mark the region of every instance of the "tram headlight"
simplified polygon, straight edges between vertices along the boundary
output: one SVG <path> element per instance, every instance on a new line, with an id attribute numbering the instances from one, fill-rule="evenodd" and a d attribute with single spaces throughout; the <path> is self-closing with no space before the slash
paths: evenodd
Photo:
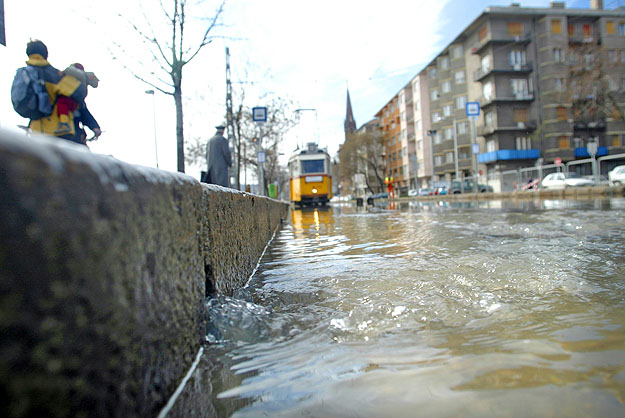
<path id="1" fill-rule="evenodd" d="M 312 189 L 313 194 L 316 194 L 317 193 L 317 189 L 315 188 Z"/>

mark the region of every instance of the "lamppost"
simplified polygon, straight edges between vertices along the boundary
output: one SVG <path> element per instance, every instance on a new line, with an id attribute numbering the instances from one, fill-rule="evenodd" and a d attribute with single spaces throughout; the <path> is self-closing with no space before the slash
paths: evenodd
<path id="1" fill-rule="evenodd" d="M 155 112 L 155 91 L 153 90 L 146 90 L 145 93 L 152 96 L 153 106 L 153 128 L 154 136 L 155 152 L 156 168 L 159 168 L 158 158 L 157 143 L 156 125 Z"/>

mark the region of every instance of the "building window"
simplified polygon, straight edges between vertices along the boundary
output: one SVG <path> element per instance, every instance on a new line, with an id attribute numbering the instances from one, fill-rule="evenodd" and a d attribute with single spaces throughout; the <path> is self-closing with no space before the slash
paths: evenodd
<path id="1" fill-rule="evenodd" d="M 560 106 L 562 107 L 557 107 L 556 111 L 557 119 L 563 121 L 569 120 L 568 119 L 568 111 L 566 107 L 564 107 Z"/>
<path id="2" fill-rule="evenodd" d="M 485 100 L 489 100 L 493 98 L 494 93 L 493 90 L 493 85 L 491 81 L 488 82 L 484 84 L 482 89 L 483 91 L 483 96 Z"/>
<path id="3" fill-rule="evenodd" d="M 416 131 L 420 131 L 421 129 L 421 120 L 419 119 L 415 121 L 415 127 Z"/>
<path id="4" fill-rule="evenodd" d="M 513 94 L 516 98 L 523 98 L 528 97 L 529 93 L 528 84 L 528 79 L 510 79 L 511 87 Z"/>
<path id="5" fill-rule="evenodd" d="M 445 155 L 446 164 L 447 163 L 449 164 L 454 162 L 453 153 L 454 152 L 447 152 Z"/>
<path id="6" fill-rule="evenodd" d="M 485 26 L 481 28 L 478 35 L 479 39 L 480 42 L 486 39 L 488 33 L 487 30 L 487 26 Z"/>
<path id="7" fill-rule="evenodd" d="M 485 122 L 486 126 L 491 128 L 495 126 L 495 113 L 491 111 L 485 114 Z"/>
<path id="8" fill-rule="evenodd" d="M 519 22 L 509 22 L 507 25 L 507 29 L 508 35 L 513 36 L 519 36 L 523 34 L 523 27 L 521 23 Z"/>
<path id="9" fill-rule="evenodd" d="M 440 94 L 438 90 L 436 89 L 431 91 L 431 99 L 434 100 L 438 100 L 440 98 Z"/>
<path id="10" fill-rule="evenodd" d="M 615 33 L 615 26 L 614 21 L 607 21 L 606 24 L 606 30 L 607 34 L 612 35 L 616 34 Z"/>
<path id="11" fill-rule="evenodd" d="M 565 51 L 560 48 L 554 48 L 553 50 L 553 54 L 554 62 L 559 63 L 564 63 L 565 61 Z"/>
<path id="12" fill-rule="evenodd" d="M 482 57 L 481 62 L 481 69 L 485 72 L 489 71 L 491 68 L 491 59 L 490 55 L 485 55 L 487 56 Z"/>
<path id="13" fill-rule="evenodd" d="M 509 62 L 511 66 L 515 67 L 519 66 L 527 64 L 526 63 L 526 54 L 524 50 L 512 50 L 509 54 Z"/>
<path id="14" fill-rule="evenodd" d="M 393 152 L 392 155 L 392 160 L 395 161 L 396 161 L 396 152 Z"/>
<path id="15" fill-rule="evenodd" d="M 464 70 L 459 70 L 461 71 L 456 71 L 454 75 L 455 77 L 455 83 L 458 84 L 464 84 L 465 82 L 465 74 Z"/>
<path id="16" fill-rule="evenodd" d="M 552 21 L 551 19 L 551 33 L 554 34 L 561 34 L 562 32 L 562 24 L 561 20 L 557 19 L 553 19 Z"/>
<path id="17" fill-rule="evenodd" d="M 439 132 L 437 132 L 434 136 L 434 144 L 441 144 L 442 142 L 442 134 Z"/>
<path id="18" fill-rule="evenodd" d="M 517 108 L 513 110 L 514 114 L 514 122 L 518 124 L 519 123 L 523 123 L 528 122 L 528 109 L 524 108 Z"/>
<path id="19" fill-rule="evenodd" d="M 463 109 L 465 108 L 467 99 L 466 96 L 460 96 L 456 98 L 456 109 Z"/>
<path id="20" fill-rule="evenodd" d="M 562 78 L 555 78 L 554 81 L 554 89 L 557 91 L 564 92 L 566 89 L 566 79 Z"/>
<path id="21" fill-rule="evenodd" d="M 625 49 L 623 50 L 621 50 L 620 55 L 620 61 L 621 63 L 625 63 Z"/>
<path id="22" fill-rule="evenodd" d="M 618 86 L 617 83 L 612 77 L 608 76 L 607 77 L 608 83 L 608 87 L 609 91 L 616 91 L 618 90 Z"/>
<path id="23" fill-rule="evenodd" d="M 615 147 L 620 147 L 621 145 L 621 139 L 619 135 L 614 135 L 612 141 L 612 146 Z"/>
<path id="24" fill-rule="evenodd" d="M 611 62 L 616 63 L 618 60 L 618 51 L 616 50 L 608 50 L 607 53 L 609 62 Z"/>
<path id="25" fill-rule="evenodd" d="M 443 93 L 447 93 L 451 91 L 451 83 L 450 81 L 446 81 L 442 83 L 442 91 Z"/>
<path id="26" fill-rule="evenodd" d="M 589 37 L 592 36 L 592 28 L 591 24 L 583 24 L 582 27 L 583 36 L 585 37 Z"/>
<path id="27" fill-rule="evenodd" d="M 449 140 L 453 138 L 453 128 L 449 127 L 448 127 L 444 129 L 444 138 L 447 140 Z"/>
<path id="28" fill-rule="evenodd" d="M 440 113 L 438 112 L 434 112 L 432 115 L 432 122 L 435 123 L 439 122 L 441 119 Z"/>
<path id="29" fill-rule="evenodd" d="M 432 68 L 428 70 L 428 75 L 431 79 L 435 79 L 437 76 L 437 70 L 436 68 Z"/>
<path id="30" fill-rule="evenodd" d="M 434 159 L 435 166 L 441 166 L 442 164 L 442 156 L 435 156 Z"/>
<path id="31" fill-rule="evenodd" d="M 451 116 L 452 112 L 452 105 L 445 105 L 443 108 L 443 114 L 446 118 L 447 117 Z"/>
<path id="32" fill-rule="evenodd" d="M 496 150 L 496 141 L 494 140 L 490 140 L 486 142 L 486 152 L 495 152 Z"/>
<path id="33" fill-rule="evenodd" d="M 394 130 L 395 128 L 395 124 L 394 120 L 391 124 L 391 130 Z"/>
<path id="34" fill-rule="evenodd" d="M 625 22 L 620 22 L 618 26 L 618 32 L 621 36 L 625 35 Z"/>
<path id="35" fill-rule="evenodd" d="M 452 58 L 454 59 L 461 58 L 463 55 L 463 46 L 461 45 L 457 45 L 452 48 Z"/>
<path id="36" fill-rule="evenodd" d="M 417 148 L 418 150 L 422 150 L 423 146 L 423 142 L 422 140 L 418 140 L 417 143 Z"/>
<path id="37" fill-rule="evenodd" d="M 444 70 L 449 68 L 449 58 L 447 57 L 442 57 L 440 60 L 440 68 Z"/>
<path id="38" fill-rule="evenodd" d="M 515 141 L 516 143 L 516 149 L 519 150 L 526 150 L 531 149 L 531 138 L 527 137 L 516 137 Z"/>
<path id="39" fill-rule="evenodd" d="M 574 36 L 576 31 L 575 25 L 573 24 L 568 24 L 568 32 L 569 36 Z"/>
<path id="40" fill-rule="evenodd" d="M 468 131 L 467 122 L 461 122 L 457 124 L 458 135 L 466 134 Z"/>
<path id="41" fill-rule="evenodd" d="M 569 147 L 569 137 L 567 136 L 560 136 L 558 139 L 558 148 L 563 149 L 568 149 Z"/>

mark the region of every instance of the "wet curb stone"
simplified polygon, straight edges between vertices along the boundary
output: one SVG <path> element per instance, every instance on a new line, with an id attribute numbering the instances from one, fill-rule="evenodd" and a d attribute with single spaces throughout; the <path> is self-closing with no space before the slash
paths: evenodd
<path id="1" fill-rule="evenodd" d="M 0 359 L 0 415 L 10 417 L 35 416 L 87 416 L 110 417 L 158 416 L 195 360 L 205 338 L 205 295 L 229 294 L 246 283 L 263 250 L 289 209 L 286 203 L 215 186 L 201 184 L 190 176 L 128 164 L 107 156 L 93 154 L 76 145 L 43 137 L 30 138 L 0 129 Z M 193 408 L 210 416 L 212 406 L 192 404 L 205 401 L 206 396 L 184 396 L 185 404 L 175 407 L 171 415 L 183 414 L 183 408 Z"/>

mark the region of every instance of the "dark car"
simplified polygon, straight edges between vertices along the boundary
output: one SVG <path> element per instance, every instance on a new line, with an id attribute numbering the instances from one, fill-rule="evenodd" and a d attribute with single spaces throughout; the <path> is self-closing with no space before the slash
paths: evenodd
<path id="1" fill-rule="evenodd" d="M 462 181 L 452 181 L 448 190 L 448 194 L 472 193 L 474 190 L 474 182 L 468 180 Z M 493 192 L 492 186 L 484 184 L 479 184 L 478 182 L 477 187 L 477 191 L 481 193 L 489 192 Z"/>

